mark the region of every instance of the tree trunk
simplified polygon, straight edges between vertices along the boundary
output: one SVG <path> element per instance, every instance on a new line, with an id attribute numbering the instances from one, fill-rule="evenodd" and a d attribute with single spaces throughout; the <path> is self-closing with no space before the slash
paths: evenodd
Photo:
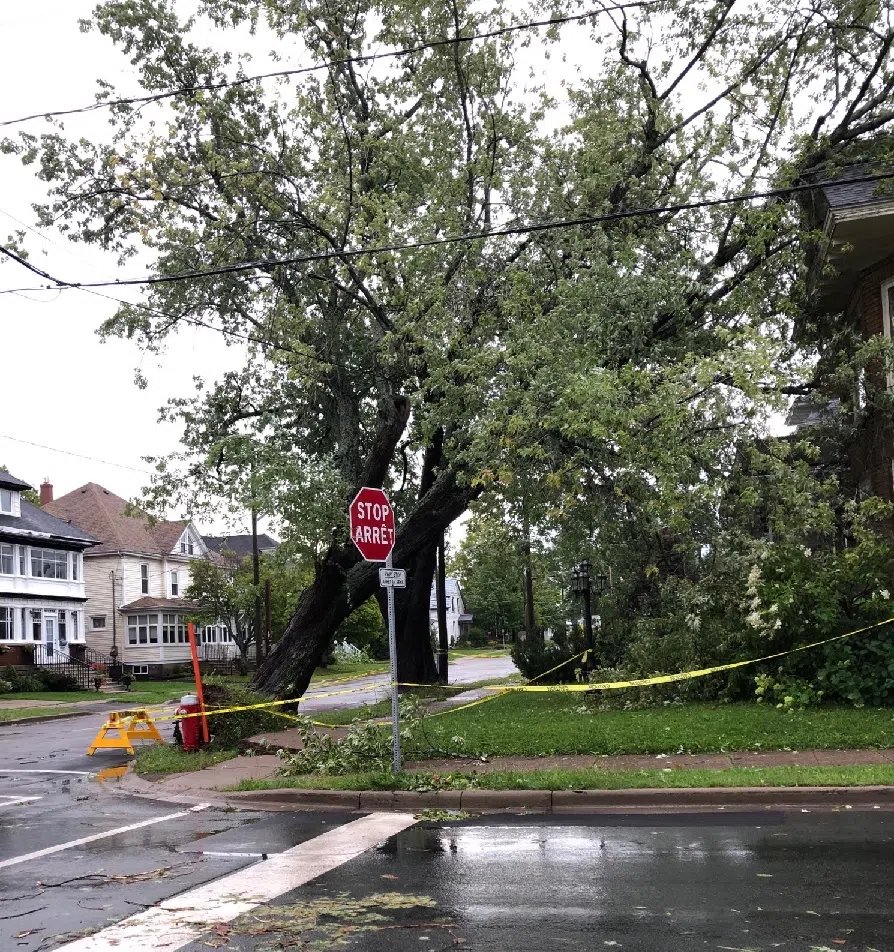
<path id="1" fill-rule="evenodd" d="M 303 593 L 284 633 L 257 671 L 253 684 L 257 689 L 282 698 L 300 696 L 306 689 L 312 675 L 337 628 L 354 609 L 379 591 L 378 564 L 363 562 L 351 541 L 339 546 L 333 546 L 317 566 L 314 582 Z M 428 604 L 438 538 L 481 492 L 480 487 L 458 485 L 454 473 L 441 469 L 431 486 L 397 531 L 393 557 L 394 565 L 412 571 L 413 587 L 408 576 L 406 600 L 407 611 L 398 615 L 399 676 L 401 680 L 435 680 L 435 668 L 428 630 Z M 413 648 L 406 640 L 414 631 L 418 637 L 420 616 L 426 621 L 421 647 Z M 401 664 L 401 653 L 409 660 Z"/>
<path id="2" fill-rule="evenodd" d="M 431 643 L 430 614 L 430 597 L 435 568 L 437 545 L 437 540 L 419 551 L 412 558 L 396 567 L 407 568 L 407 588 L 395 590 L 395 600 L 398 670 L 398 680 L 402 683 L 432 683 L 437 681 L 437 668 Z M 386 594 L 380 588 L 378 598 L 382 613 L 386 617 Z"/>

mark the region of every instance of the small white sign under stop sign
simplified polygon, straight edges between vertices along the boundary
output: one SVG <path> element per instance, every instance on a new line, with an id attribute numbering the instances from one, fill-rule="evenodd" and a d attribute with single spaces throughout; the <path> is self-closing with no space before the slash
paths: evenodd
<path id="1" fill-rule="evenodd" d="M 406 573 L 405 569 L 379 568 L 380 587 L 390 588 L 406 588 Z"/>

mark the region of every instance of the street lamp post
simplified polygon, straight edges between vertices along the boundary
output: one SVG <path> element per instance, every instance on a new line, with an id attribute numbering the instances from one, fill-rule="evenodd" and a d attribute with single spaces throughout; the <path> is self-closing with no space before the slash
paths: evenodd
<path id="1" fill-rule="evenodd" d="M 598 596 L 604 591 L 606 578 L 604 574 L 591 575 L 591 566 L 589 561 L 585 559 L 571 574 L 571 590 L 582 596 L 584 611 L 584 621 L 586 644 L 588 651 L 586 669 L 590 670 L 595 666 L 594 661 L 595 647 L 592 617 L 591 592 L 594 588 Z"/>

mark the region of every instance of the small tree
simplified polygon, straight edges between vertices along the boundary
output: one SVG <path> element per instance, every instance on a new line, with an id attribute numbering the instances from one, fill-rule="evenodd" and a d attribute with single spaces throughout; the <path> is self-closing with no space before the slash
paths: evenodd
<path id="1" fill-rule="evenodd" d="M 191 566 L 192 578 L 184 596 L 197 604 L 196 618 L 204 624 L 220 623 L 225 624 L 233 641 L 237 646 L 242 660 L 246 661 L 249 647 L 256 642 L 253 615 L 253 603 L 255 591 L 250 572 L 246 573 L 240 561 L 230 552 L 224 552 L 219 561 L 197 560 Z"/>

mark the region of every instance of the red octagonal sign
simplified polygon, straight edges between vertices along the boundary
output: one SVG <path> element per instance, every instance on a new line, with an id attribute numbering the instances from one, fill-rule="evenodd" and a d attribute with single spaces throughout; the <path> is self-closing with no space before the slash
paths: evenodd
<path id="1" fill-rule="evenodd" d="M 395 534 L 394 513 L 386 493 L 382 489 L 365 487 L 360 490 L 351 503 L 349 511 L 351 537 L 366 561 L 385 561 L 393 549 Z"/>

